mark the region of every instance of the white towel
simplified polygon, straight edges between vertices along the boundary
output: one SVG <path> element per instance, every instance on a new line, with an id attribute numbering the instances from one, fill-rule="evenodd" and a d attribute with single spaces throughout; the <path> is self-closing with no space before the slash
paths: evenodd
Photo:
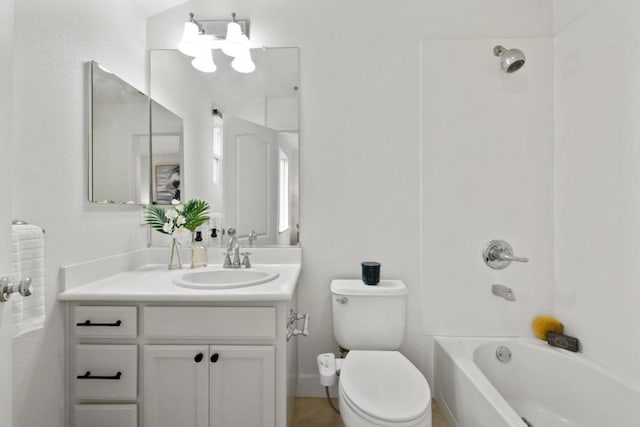
<path id="1" fill-rule="evenodd" d="M 24 298 L 17 292 L 10 296 L 13 305 L 14 337 L 42 328 L 45 321 L 44 288 L 44 239 L 43 230 L 38 226 L 27 224 L 23 225 L 12 225 L 12 251 L 13 273 L 12 280 L 17 284 L 22 278 L 30 277 L 33 288 L 32 295 Z"/>

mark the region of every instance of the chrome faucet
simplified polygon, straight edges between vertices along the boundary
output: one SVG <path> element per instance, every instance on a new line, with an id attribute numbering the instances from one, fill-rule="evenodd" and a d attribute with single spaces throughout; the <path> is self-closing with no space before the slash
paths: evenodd
<path id="1" fill-rule="evenodd" d="M 255 230 L 251 230 L 251 231 L 248 236 L 248 242 L 249 246 L 253 246 L 258 237 L 258 235 Z"/>
<path id="2" fill-rule="evenodd" d="M 227 246 L 227 250 L 224 261 L 223 268 L 241 268 L 240 257 L 240 251 L 238 239 L 236 235 L 236 230 L 233 228 L 229 228 L 227 233 L 229 237 L 229 240 Z"/>
<path id="3" fill-rule="evenodd" d="M 229 228 L 227 232 L 229 236 L 229 240 L 227 246 L 227 250 L 224 254 L 225 256 L 223 264 L 223 268 L 231 268 L 236 269 L 243 268 L 251 268 L 251 263 L 249 257 L 250 253 L 248 252 L 240 253 L 240 245 L 234 228 Z M 243 256 L 242 263 L 240 258 L 241 254 Z"/>

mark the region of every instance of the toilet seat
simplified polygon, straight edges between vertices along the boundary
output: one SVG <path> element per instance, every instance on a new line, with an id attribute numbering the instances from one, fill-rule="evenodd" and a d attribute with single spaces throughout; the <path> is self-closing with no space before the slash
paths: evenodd
<path id="1" fill-rule="evenodd" d="M 350 351 L 346 357 L 340 373 L 340 395 L 346 405 L 361 416 L 371 422 L 387 426 L 395 426 L 414 425 L 423 419 L 430 416 L 431 404 L 431 395 L 428 383 L 419 370 L 407 359 L 400 353 L 396 351 Z"/>

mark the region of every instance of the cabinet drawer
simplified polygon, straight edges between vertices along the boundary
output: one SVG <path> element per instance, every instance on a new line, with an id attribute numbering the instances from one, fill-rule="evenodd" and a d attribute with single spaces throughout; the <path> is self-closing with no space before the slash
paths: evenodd
<path id="1" fill-rule="evenodd" d="M 129 306 L 76 306 L 74 309 L 73 329 L 74 328 L 76 337 L 83 338 L 135 338 L 137 335 L 137 308 Z"/>
<path id="2" fill-rule="evenodd" d="M 275 339 L 275 307 L 145 307 L 143 321 L 145 338 L 231 338 L 254 339 Z"/>
<path id="3" fill-rule="evenodd" d="M 135 400 L 137 396 L 137 345 L 76 345 L 75 352 L 75 364 L 73 372 L 76 398 L 91 400 Z"/>
<path id="4" fill-rule="evenodd" d="M 74 406 L 74 427 L 137 427 L 137 404 L 97 404 L 93 405 L 87 404 L 83 404 Z"/>

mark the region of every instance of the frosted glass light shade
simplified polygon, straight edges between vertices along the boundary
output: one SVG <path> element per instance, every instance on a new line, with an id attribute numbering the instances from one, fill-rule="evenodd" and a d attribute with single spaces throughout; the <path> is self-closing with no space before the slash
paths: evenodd
<path id="1" fill-rule="evenodd" d="M 238 72 L 243 73 L 252 73 L 256 68 L 255 64 L 252 60 L 249 47 L 245 47 L 242 51 L 231 63 L 232 68 Z"/>
<path id="2" fill-rule="evenodd" d="M 193 67 L 202 72 L 211 73 L 215 72 L 217 68 L 213 60 L 212 53 L 211 49 L 205 49 L 203 48 L 199 54 L 191 62 Z"/>
<path id="3" fill-rule="evenodd" d="M 186 55 L 194 57 L 197 56 L 201 49 L 200 47 L 199 32 L 198 26 L 192 22 L 186 22 L 184 26 L 183 34 L 181 39 L 177 46 L 178 50 L 182 53 Z"/>
<path id="4" fill-rule="evenodd" d="M 231 56 L 235 58 L 239 55 L 244 47 L 242 36 L 243 36 L 240 25 L 236 22 L 232 22 L 227 25 L 227 29 L 226 38 L 222 46 L 222 50 L 226 55 Z"/>

